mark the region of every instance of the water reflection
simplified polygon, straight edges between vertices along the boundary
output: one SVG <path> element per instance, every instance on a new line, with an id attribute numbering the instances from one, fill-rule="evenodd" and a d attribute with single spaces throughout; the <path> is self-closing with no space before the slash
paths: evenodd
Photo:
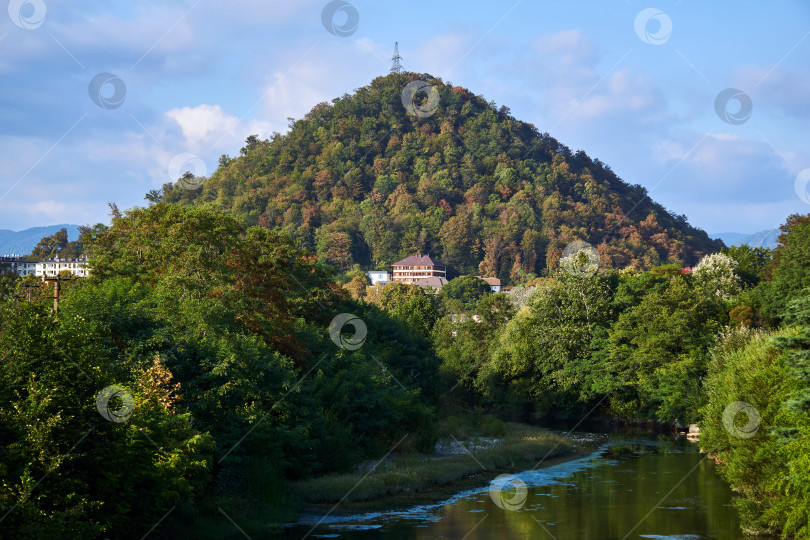
<path id="1" fill-rule="evenodd" d="M 331 517 L 316 528 L 309 537 L 355 539 L 423 539 L 434 538 L 501 539 L 546 538 L 560 540 L 599 540 L 651 538 L 666 538 L 736 540 L 742 538 L 736 510 L 731 503 L 732 495 L 727 485 L 716 475 L 714 464 L 689 443 L 667 437 L 655 439 L 613 439 L 598 452 L 586 458 L 537 471 L 528 471 L 515 475 L 528 486 L 528 494 L 521 508 L 515 511 L 504 510 L 493 502 L 487 487 L 464 493 L 437 505 L 381 514 L 336 518 Z M 287 530 L 281 538 L 302 538 L 321 517 L 311 516 L 308 524 L 301 524 Z"/>

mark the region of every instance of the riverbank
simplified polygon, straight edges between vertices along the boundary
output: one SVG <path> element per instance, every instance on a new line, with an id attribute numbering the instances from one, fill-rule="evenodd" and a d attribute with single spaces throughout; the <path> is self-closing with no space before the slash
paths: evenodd
<path id="1" fill-rule="evenodd" d="M 210 502 L 211 512 L 205 512 L 177 533 L 181 536 L 205 539 L 238 538 L 230 521 L 222 518 L 223 507 L 229 509 L 228 515 L 243 529 L 251 533 L 266 534 L 281 531 L 281 524 L 295 522 L 301 515 L 346 515 L 434 504 L 461 492 L 485 486 L 500 474 L 520 472 L 534 468 L 543 468 L 588 456 L 608 438 L 600 435 L 573 435 L 568 438 L 544 428 L 515 423 L 493 423 L 486 420 L 454 417 L 439 426 L 443 435 L 430 455 L 411 452 L 393 453 L 381 461 L 370 461 L 358 465 L 354 472 L 316 477 L 289 484 L 288 498 L 273 504 L 245 500 L 242 504 L 229 498 Z"/>
<path id="2" fill-rule="evenodd" d="M 445 498 L 459 491 L 485 485 L 498 475 L 549 466 L 587 455 L 605 440 L 599 436 L 567 438 L 546 429 L 510 422 L 505 427 L 502 437 L 441 440 L 436 448 L 441 452 L 429 455 L 409 453 L 358 468 L 354 473 L 331 475 L 296 482 L 291 486 L 293 493 L 305 503 L 304 513 L 351 513 L 362 511 L 382 510 L 406 505 L 425 504 Z"/>
<path id="3" fill-rule="evenodd" d="M 718 540 L 737 540 L 743 537 L 739 527 L 739 516 L 733 504 L 734 494 L 702 454 L 682 437 L 640 436 L 632 433 L 611 438 L 593 452 L 576 460 L 561 458 L 564 462 L 535 470 L 515 471 L 515 477 L 527 487 L 519 499 L 516 492 L 504 498 L 490 496 L 487 482 L 426 504 L 403 505 L 397 508 L 338 515 L 326 512 L 301 515 L 300 520 L 272 538 L 335 537 L 369 540 L 396 540 L 426 538 L 461 538 L 474 536 L 482 540 L 506 540 L 538 537 L 547 538 L 714 538 Z M 506 500 L 512 501 L 515 507 L 504 507 Z"/>

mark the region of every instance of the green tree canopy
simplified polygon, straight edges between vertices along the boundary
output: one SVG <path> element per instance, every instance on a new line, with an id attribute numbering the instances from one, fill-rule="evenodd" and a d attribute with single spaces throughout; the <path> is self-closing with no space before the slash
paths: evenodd
<path id="1" fill-rule="evenodd" d="M 466 276 L 453 279 L 443 286 L 439 292 L 439 297 L 446 306 L 449 300 L 458 300 L 465 310 L 473 309 L 479 300 L 490 291 L 489 285 L 483 280 L 474 276 Z"/>
<path id="2" fill-rule="evenodd" d="M 780 227 L 782 233 L 778 240 L 780 245 L 775 249 L 771 270 L 766 272 L 768 280 L 763 286 L 762 295 L 764 312 L 771 319 L 775 321 L 781 320 L 782 313 L 789 300 L 800 291 L 810 286 L 810 215 L 801 215 L 795 214 L 788 217 L 785 224 Z"/>

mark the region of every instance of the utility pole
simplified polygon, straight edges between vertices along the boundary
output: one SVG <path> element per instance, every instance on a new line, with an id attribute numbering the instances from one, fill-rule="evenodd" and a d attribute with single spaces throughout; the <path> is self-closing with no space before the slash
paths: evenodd
<path id="1" fill-rule="evenodd" d="M 54 286 L 54 293 L 53 297 L 54 303 L 54 313 L 56 317 L 58 314 L 58 308 L 60 293 L 60 284 L 62 279 L 60 276 L 50 277 L 43 275 L 43 282 L 53 282 Z"/>
<path id="2" fill-rule="evenodd" d="M 402 72 L 403 68 L 400 62 L 402 58 L 399 54 L 398 46 L 398 42 L 395 42 L 394 54 L 392 58 L 393 64 L 390 72 L 398 74 Z"/>

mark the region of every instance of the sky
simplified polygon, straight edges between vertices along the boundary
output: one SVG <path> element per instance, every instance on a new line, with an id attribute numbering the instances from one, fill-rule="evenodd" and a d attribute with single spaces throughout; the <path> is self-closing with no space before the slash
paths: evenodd
<path id="1" fill-rule="evenodd" d="M 123 209 L 145 205 L 144 194 L 189 170 L 199 176 L 214 171 L 222 154 L 237 155 L 249 134 L 265 138 L 288 130 L 289 118 L 300 118 L 316 104 L 348 93 L 389 72 L 394 41 L 398 41 L 404 69 L 436 76 L 511 109 L 513 116 L 604 162 L 627 183 L 645 185 L 653 199 L 708 232 L 754 232 L 778 227 L 790 213 L 810 213 L 810 98 L 810 2 L 784 0 L 767 3 L 617 0 L 552 2 L 531 0 L 497 2 L 340 0 L 119 1 L 7 0 L 8 12 L 0 11 L 0 229 L 18 229 L 60 223 L 109 223 L 108 201 Z"/>

